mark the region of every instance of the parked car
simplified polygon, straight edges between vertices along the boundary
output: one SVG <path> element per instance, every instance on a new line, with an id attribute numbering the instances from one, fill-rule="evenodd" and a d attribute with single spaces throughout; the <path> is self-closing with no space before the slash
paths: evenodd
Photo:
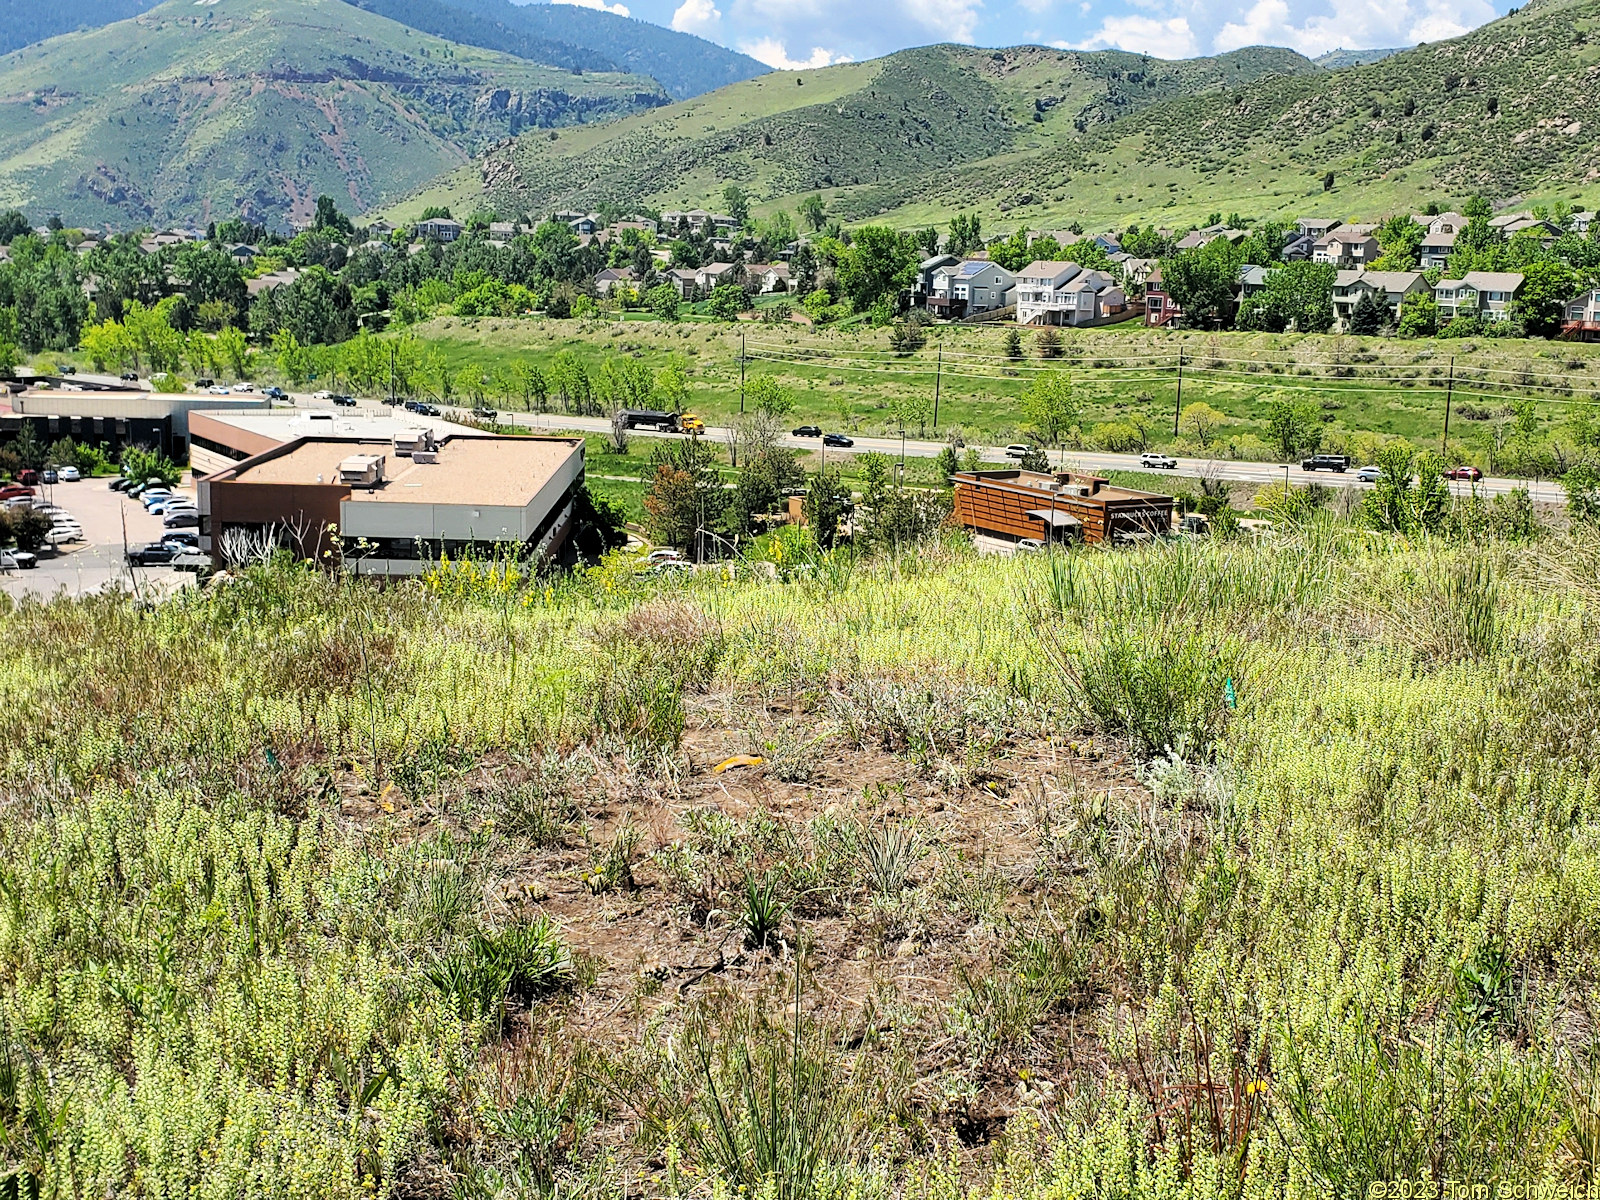
<path id="1" fill-rule="evenodd" d="M 54 485 L 60 482 L 58 472 L 53 468 L 46 468 L 41 475 L 41 483 L 48 485 Z"/>
<path id="2" fill-rule="evenodd" d="M 1381 469 L 1373 464 L 1361 468 L 1355 473 L 1357 481 L 1363 483 L 1376 483 L 1381 476 Z"/>
<path id="3" fill-rule="evenodd" d="M 120 376 L 121 381 L 130 382 L 138 382 L 140 376 L 135 372 L 130 371 L 128 372 L 123 372 Z"/>
<path id="4" fill-rule="evenodd" d="M 194 550 L 199 548 L 199 532 L 195 529 L 175 529 L 163 533 L 159 544 L 181 550 L 186 549 Z"/>
<path id="5" fill-rule="evenodd" d="M 1478 481 L 1483 478 L 1482 471 L 1473 466 L 1459 465 L 1444 471 L 1444 479 Z"/>
<path id="6" fill-rule="evenodd" d="M 155 505 L 149 510 L 151 514 L 165 517 L 180 512 L 198 511 L 197 507 L 194 502 L 185 498 L 177 498 Z"/>
<path id="7" fill-rule="evenodd" d="M 853 439 L 844 434 L 836 433 L 828 433 L 823 436 L 823 445 L 828 446 L 848 448 L 854 445 Z"/>
<path id="8" fill-rule="evenodd" d="M 213 385 L 206 388 L 208 394 L 223 396 L 231 395 L 229 387 L 218 385 Z"/>
<path id="9" fill-rule="evenodd" d="M 1024 553 L 1041 552 L 1044 548 L 1044 544 L 1040 539 L 1028 538 L 1023 538 L 1018 541 L 1016 545 L 1016 551 Z"/>
<path id="10" fill-rule="evenodd" d="M 646 557 L 646 562 L 653 565 L 665 561 L 677 561 L 682 559 L 682 554 L 679 550 L 670 548 L 662 548 L 651 551 Z"/>
<path id="11" fill-rule="evenodd" d="M 37 568 L 38 562 L 37 555 L 32 552 L 18 549 L 6 551 L 15 561 L 19 569 L 28 570 Z"/>
<path id="12" fill-rule="evenodd" d="M 1147 469 L 1176 469 L 1178 464 L 1176 458 L 1157 452 L 1146 452 L 1140 455 L 1140 467 Z"/>
<path id="13" fill-rule="evenodd" d="M 62 545 L 83 541 L 84 537 L 82 529 L 57 527 L 44 534 L 43 542 L 55 549 Z"/>
<path id="14" fill-rule="evenodd" d="M 20 569 L 20 565 L 11 553 L 0 549 L 0 573 L 9 573 Z"/>
<path id="15" fill-rule="evenodd" d="M 34 495 L 33 487 L 15 483 L 0 486 L 0 501 L 8 501 L 13 499 L 30 498 Z"/>
<path id="16" fill-rule="evenodd" d="M 126 558 L 129 563 L 135 565 L 164 565 L 170 563 L 180 551 L 174 548 L 156 542 L 128 550 Z"/>
<path id="17" fill-rule="evenodd" d="M 116 476 L 107 483 L 107 489 L 116 492 L 123 492 L 130 486 L 132 481 L 123 476 Z"/>
<path id="18" fill-rule="evenodd" d="M 1029 454 L 1032 449 L 1028 444 L 1009 444 L 1004 450 L 1005 457 L 1016 459 L 1020 459 Z"/>
<path id="19" fill-rule="evenodd" d="M 147 485 L 137 493 L 139 499 L 148 510 L 155 504 L 170 498 L 174 495 L 170 488 L 162 487 L 154 487 Z"/>
<path id="20" fill-rule="evenodd" d="M 200 521 L 200 515 L 198 510 L 185 508 L 166 514 L 163 520 L 163 527 L 167 529 L 198 528 Z"/>
<path id="21" fill-rule="evenodd" d="M 65 483 L 78 482 L 82 479 L 81 474 L 77 468 L 73 466 L 64 466 L 58 472 L 60 481 Z"/>
<path id="22" fill-rule="evenodd" d="M 353 397 L 346 395 L 335 395 L 331 397 L 333 405 L 344 407 L 357 407 L 357 402 Z"/>
<path id="23" fill-rule="evenodd" d="M 1301 461 L 1302 470 L 1308 472 L 1320 470 L 1327 470 L 1343 474 L 1351 464 L 1348 456 L 1331 454 L 1318 454 Z"/>
<path id="24" fill-rule="evenodd" d="M 821 428 L 813 425 L 803 425 L 793 430 L 791 435 L 796 437 L 819 438 L 823 436 L 823 432 Z"/>

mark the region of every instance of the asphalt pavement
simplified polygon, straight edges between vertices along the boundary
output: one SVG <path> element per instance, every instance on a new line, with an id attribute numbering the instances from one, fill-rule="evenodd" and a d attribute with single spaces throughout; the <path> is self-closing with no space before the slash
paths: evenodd
<path id="1" fill-rule="evenodd" d="M 192 584 L 195 576 L 166 567 L 129 567 L 124 560 L 124 545 L 135 546 L 159 540 L 163 533 L 162 518 L 147 513 L 141 504 L 109 489 L 107 478 L 39 487 L 39 493 L 75 517 L 85 533 L 86 542 L 69 544 L 53 554 L 48 548 L 39 551 L 37 568 L 0 575 L 0 591 L 20 599 L 25 593 L 49 599 L 63 592 L 72 597 L 90 595 L 112 587 L 166 592 Z M 194 494 L 192 486 L 178 489 Z"/>

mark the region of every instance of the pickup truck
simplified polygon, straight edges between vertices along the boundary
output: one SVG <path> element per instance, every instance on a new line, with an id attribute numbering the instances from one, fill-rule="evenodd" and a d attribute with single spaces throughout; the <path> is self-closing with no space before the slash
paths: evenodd
<path id="1" fill-rule="evenodd" d="M 1348 456 L 1328 454 L 1319 454 L 1301 461 L 1301 469 L 1308 472 L 1320 470 L 1327 470 L 1343 474 L 1351 464 Z"/>

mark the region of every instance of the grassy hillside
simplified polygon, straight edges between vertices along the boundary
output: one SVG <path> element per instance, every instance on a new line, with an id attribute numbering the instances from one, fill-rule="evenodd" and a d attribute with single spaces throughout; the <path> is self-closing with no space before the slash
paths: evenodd
<path id="1" fill-rule="evenodd" d="M 1270 72 L 1315 72 L 1310 62 L 1286 50 L 1249 50 L 1215 59 L 1167 63 L 1118 52 L 1081 53 L 1032 48 L 998 51 L 936 45 L 898 53 L 882 59 L 813 71 L 774 73 L 641 117 L 556 138 L 529 137 L 494 152 L 475 174 L 461 171 L 429 195 L 487 193 L 496 203 L 538 211 L 569 204 L 712 201 L 727 181 L 738 182 L 759 197 L 789 196 L 815 190 L 836 194 L 839 211 L 866 216 L 942 192 L 953 168 L 1078 139 L 1078 126 L 1109 121 L 1175 96 L 1232 86 Z"/>
<path id="2" fill-rule="evenodd" d="M 505 54 L 452 44 L 335 0 L 222 0 L 202 6 L 175 0 L 130 21 L 50 40 L 0 58 L 0 204 L 59 214 L 70 223 L 91 225 L 203 220 L 240 212 L 262 221 L 307 215 L 318 193 L 330 193 L 356 212 L 393 201 L 522 127 L 566 124 L 621 114 L 666 101 L 655 81 L 623 73 L 575 74 Z"/>
<path id="3" fill-rule="evenodd" d="M 574 580 L 508 581 L 474 563 L 384 590 L 284 563 L 153 607 L 117 597 L 16 606 L 0 624 L 0 682 L 10 726 L 0 745 L 0 1022 L 6 1031 L 2 1162 L 23 1195 L 373 1198 L 801 1196 L 1298 1200 L 1375 1195 L 1393 1179 L 1498 1180 L 1505 1194 L 1583 1195 L 1599 1169 L 1592 1013 L 1600 975 L 1599 552 L 1593 537 L 1413 542 L 1320 522 L 1279 540 L 983 560 L 957 548 L 875 562 L 825 558 L 781 583 L 752 570 L 644 580 L 625 564 Z"/>
<path id="4" fill-rule="evenodd" d="M 770 207 L 820 189 L 834 214 L 851 221 L 881 217 L 900 226 L 942 221 L 959 208 L 983 214 L 989 228 L 1124 225 L 1133 220 L 1178 226 L 1222 210 L 1252 217 L 1375 214 L 1485 191 L 1498 201 L 1576 196 L 1585 208 L 1600 200 L 1600 151 L 1593 114 L 1600 97 L 1600 0 L 1541 0 L 1461 38 L 1394 53 L 1372 63 L 1327 71 L 1290 52 L 1250 49 L 1216 59 L 1171 64 L 1117 53 L 1079 54 L 1034 48 L 993 52 L 938 46 L 820 72 L 782 73 L 557 142 L 528 138 L 433 186 L 428 197 L 451 194 L 464 204 L 481 195 L 534 209 L 601 199 L 679 204 L 712 199 L 724 179 L 738 181 Z"/>
<path id="5" fill-rule="evenodd" d="M 154 6 L 157 0 L 53 0 L 49 3 L 41 3 L 37 0 L 0 0 L 0 53 L 78 29 L 94 28 L 135 15 Z"/>

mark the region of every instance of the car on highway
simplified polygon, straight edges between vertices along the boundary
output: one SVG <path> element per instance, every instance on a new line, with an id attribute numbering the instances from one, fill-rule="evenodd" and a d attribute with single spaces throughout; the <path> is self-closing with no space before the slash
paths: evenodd
<path id="1" fill-rule="evenodd" d="M 321 401 L 330 401 L 333 397 L 333 393 L 328 390 L 319 390 L 311 395 L 311 399 Z"/>
<path id="2" fill-rule="evenodd" d="M 1306 472 L 1311 472 L 1321 470 L 1328 470 L 1337 473 L 1344 473 L 1350 465 L 1349 456 L 1332 454 L 1317 454 L 1301 461 L 1301 469 Z"/>
<path id="3" fill-rule="evenodd" d="M 81 474 L 77 467 L 71 466 L 65 466 L 60 469 L 59 474 L 60 481 L 66 483 L 81 481 Z"/>
<path id="4" fill-rule="evenodd" d="M 279 401 L 289 399 L 288 394 L 282 389 L 276 386 L 271 386 L 263 390 L 262 395 L 270 400 Z"/>
<path id="5" fill-rule="evenodd" d="M 1006 457 L 1016 459 L 1020 459 L 1028 455 L 1031 451 L 1032 447 L 1026 444 L 1017 443 L 1009 445 L 1003 450 Z"/>
<path id="6" fill-rule="evenodd" d="M 792 431 L 792 436 L 796 437 L 815 438 L 819 438 L 823 436 L 823 432 L 820 427 L 812 425 L 804 425 L 797 428 Z"/>
<path id="7" fill-rule="evenodd" d="M 357 401 L 349 395 L 337 394 L 331 397 L 333 405 L 341 407 L 357 407 Z"/>
<path id="8" fill-rule="evenodd" d="M 163 519 L 163 527 L 167 529 L 198 528 L 200 521 L 200 515 L 197 509 L 182 509 L 166 514 Z"/>
<path id="9" fill-rule="evenodd" d="M 822 440 L 824 446 L 829 446 L 846 448 L 853 447 L 854 443 L 852 438 L 840 433 L 829 433 L 824 435 Z"/>
<path id="10" fill-rule="evenodd" d="M 133 565 L 163 565 L 170 564 L 180 551 L 176 548 L 157 543 L 152 543 L 131 549 L 126 554 L 126 561 Z"/>
<path id="11" fill-rule="evenodd" d="M 1457 480 L 1478 481 L 1483 478 L 1482 471 L 1473 466 L 1459 465 L 1445 471 L 1443 475 L 1445 479 Z"/>
<path id="12" fill-rule="evenodd" d="M 1140 455 L 1140 467 L 1147 469 L 1176 469 L 1178 463 L 1176 459 L 1168 455 L 1156 452 L 1146 452 Z"/>
<path id="13" fill-rule="evenodd" d="M 135 372 L 123 372 L 120 376 L 120 380 L 126 382 L 138 382 L 140 376 Z"/>
<path id="14" fill-rule="evenodd" d="M 497 422 L 499 413 L 495 410 L 480 406 L 472 409 L 471 414 L 473 418 L 484 422 L 493 423 Z"/>
<path id="15" fill-rule="evenodd" d="M 1363 483 L 1377 483 L 1381 475 L 1381 469 L 1373 464 L 1360 468 L 1356 473 L 1356 481 Z"/>
<path id="16" fill-rule="evenodd" d="M 193 387 L 198 390 L 203 390 L 211 388 L 216 382 L 210 378 L 199 378 L 194 381 Z"/>
<path id="17" fill-rule="evenodd" d="M 208 394 L 220 396 L 226 396 L 231 394 L 229 387 L 218 385 L 211 385 L 206 390 Z"/>
<path id="18" fill-rule="evenodd" d="M 233 391 L 241 393 L 252 393 L 254 390 L 254 385 L 246 381 L 241 381 L 233 384 Z"/>

